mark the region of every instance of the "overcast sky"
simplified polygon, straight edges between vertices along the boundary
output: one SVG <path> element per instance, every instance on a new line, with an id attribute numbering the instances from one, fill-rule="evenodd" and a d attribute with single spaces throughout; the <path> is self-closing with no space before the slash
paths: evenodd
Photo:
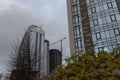
<path id="1" fill-rule="evenodd" d="M 41 24 L 43 25 L 42 27 L 45 32 L 46 39 L 47 39 L 52 43 L 64 37 L 68 37 L 67 38 L 63 43 L 63 55 L 64 57 L 69 56 L 69 44 L 68 35 L 67 18 L 66 1 L 67 0 L 0 0 L 0 73 L 2 68 L 2 71 L 4 71 L 8 59 L 8 55 L 11 53 L 12 49 L 11 43 L 17 39 L 17 38 L 21 39 L 21 37 L 23 37 L 25 29 L 26 29 L 32 24 L 34 24 L 40 26 Z M 56 48 L 60 49 L 60 43 L 58 43 L 56 44 L 51 46 L 51 48 Z"/>

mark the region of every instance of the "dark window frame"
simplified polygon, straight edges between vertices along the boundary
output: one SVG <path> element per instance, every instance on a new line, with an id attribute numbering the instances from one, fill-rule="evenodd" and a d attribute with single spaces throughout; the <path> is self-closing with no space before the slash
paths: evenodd
<path id="1" fill-rule="evenodd" d="M 100 40 L 101 38 L 101 34 L 102 33 L 99 32 L 95 33 L 96 37 L 96 40 Z"/>
<path id="2" fill-rule="evenodd" d="M 74 25 L 79 24 L 79 23 L 80 22 L 79 15 L 74 15 L 72 18 L 73 24 L 76 24 Z"/>
<path id="3" fill-rule="evenodd" d="M 96 7 L 92 7 L 91 10 L 92 13 L 95 13 L 96 11 Z"/>
<path id="4" fill-rule="evenodd" d="M 112 21 L 116 21 L 116 17 L 115 14 L 114 14 L 110 15 L 111 22 Z"/>
<path id="5" fill-rule="evenodd" d="M 100 25 L 99 24 L 99 23 L 98 19 L 94 19 L 93 22 L 94 26 Z"/>
<path id="6" fill-rule="evenodd" d="M 113 6 L 112 2 L 108 2 L 107 5 L 108 9 L 113 8 Z"/>
<path id="7" fill-rule="evenodd" d="M 81 32 L 80 31 L 80 26 L 75 26 L 74 29 L 74 36 L 80 36 Z"/>
<path id="8" fill-rule="evenodd" d="M 78 13 L 78 5 L 76 4 L 77 5 L 72 5 L 71 8 L 72 13 Z"/>
<path id="9" fill-rule="evenodd" d="M 75 50 L 80 50 L 78 49 L 82 48 L 82 40 L 79 38 L 77 38 L 74 40 L 75 44 Z M 79 43 L 80 43 L 80 44 L 79 45 Z"/>
<path id="10" fill-rule="evenodd" d="M 114 32 L 115 36 L 116 36 L 120 35 L 120 29 L 118 28 L 114 28 Z"/>

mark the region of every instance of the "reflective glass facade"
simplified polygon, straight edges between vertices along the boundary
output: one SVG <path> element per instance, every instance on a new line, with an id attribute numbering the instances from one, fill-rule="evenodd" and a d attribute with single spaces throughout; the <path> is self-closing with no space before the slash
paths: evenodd
<path id="1" fill-rule="evenodd" d="M 49 67 L 50 69 L 49 62 L 49 41 L 48 40 L 44 40 L 44 51 L 42 55 L 41 56 L 41 76 L 44 77 L 49 74 Z"/>
<path id="2" fill-rule="evenodd" d="M 94 46 L 94 51 L 97 52 L 102 50 L 110 52 L 114 50 L 113 49 L 120 46 L 120 7 L 119 3 L 120 4 L 119 0 L 67 0 L 68 16 L 69 29 L 70 37 L 70 46 L 74 46 L 75 47 L 71 47 L 71 53 L 80 53 L 80 50 L 86 51 L 90 51 L 88 50 L 86 50 L 90 47 Z M 88 48 L 87 47 L 86 45 L 88 45 Z M 74 42 L 74 43 L 71 42 L 75 41 Z M 74 37 L 74 41 L 73 39 Z M 92 42 L 91 40 L 92 38 Z M 85 26 L 86 25 L 88 26 Z M 73 34 L 75 35 L 72 35 Z M 90 43 L 92 44 L 89 44 Z"/>
<path id="3" fill-rule="evenodd" d="M 34 25 L 30 26 L 28 30 L 30 37 L 30 51 L 31 65 L 33 68 L 33 70 L 38 71 L 38 77 L 43 77 L 47 75 L 48 75 L 49 71 L 49 65 L 48 67 L 49 61 L 48 62 L 49 58 L 49 53 L 48 55 L 49 49 L 49 41 L 45 40 L 45 34 L 43 30 L 39 27 Z"/>
<path id="4" fill-rule="evenodd" d="M 43 30 L 39 27 L 35 25 L 31 25 L 26 32 L 21 43 L 19 54 L 18 58 L 19 62 L 18 67 L 21 66 L 19 67 L 23 66 L 22 67 L 27 65 L 27 67 L 33 71 L 37 71 L 37 77 L 43 77 L 49 74 L 49 65 L 48 67 L 49 61 L 49 53 L 48 55 L 49 49 L 49 41 L 45 40 L 45 34 Z M 20 67 L 19 69 L 21 69 Z"/>

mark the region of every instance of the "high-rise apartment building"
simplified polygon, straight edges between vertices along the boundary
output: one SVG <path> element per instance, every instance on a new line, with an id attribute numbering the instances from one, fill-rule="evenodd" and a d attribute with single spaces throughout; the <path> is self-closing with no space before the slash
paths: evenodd
<path id="1" fill-rule="evenodd" d="M 113 49 L 120 46 L 120 0 L 67 0 L 68 18 L 69 33 L 70 39 L 70 44 L 71 54 L 78 53 L 82 53 L 86 51 L 93 51 L 98 52 L 102 50 L 110 52 L 114 50 Z"/>
<path id="2" fill-rule="evenodd" d="M 49 74 L 49 53 L 48 55 L 49 51 L 49 41 L 45 40 L 45 34 L 43 30 L 43 28 L 42 30 L 39 26 L 33 25 L 31 25 L 25 33 L 25 34 L 22 40 L 19 50 L 18 59 L 17 66 L 17 70 L 23 69 L 32 71 L 36 71 L 37 73 L 37 77 L 43 77 Z"/>

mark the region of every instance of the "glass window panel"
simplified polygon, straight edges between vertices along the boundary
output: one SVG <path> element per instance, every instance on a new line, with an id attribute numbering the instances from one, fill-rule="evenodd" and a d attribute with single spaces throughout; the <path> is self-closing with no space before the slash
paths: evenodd
<path id="1" fill-rule="evenodd" d="M 80 35 L 80 28 L 78 26 L 76 32 L 77 30 L 77 36 Z"/>
<path id="2" fill-rule="evenodd" d="M 74 29 L 74 34 L 75 36 L 79 36 L 80 34 L 80 26 L 75 26 Z"/>
<path id="3" fill-rule="evenodd" d="M 117 21 L 120 20 L 120 14 L 116 14 L 116 19 Z"/>
<path id="4" fill-rule="evenodd" d="M 71 2 L 72 4 L 77 2 L 77 0 L 71 0 Z"/>
<path id="5" fill-rule="evenodd" d="M 74 17 L 73 15 L 73 23 L 75 24 L 79 24 L 79 15 L 75 15 Z"/>
<path id="6" fill-rule="evenodd" d="M 98 25 L 98 19 L 96 19 L 94 20 L 93 21 L 94 26 Z"/>
<path id="7" fill-rule="evenodd" d="M 110 38 L 110 36 L 109 31 L 105 31 L 106 37 L 106 38 Z"/>
<path id="8" fill-rule="evenodd" d="M 100 26 L 102 23 L 101 17 L 99 20 L 98 18 L 98 22 Z"/>
<path id="9" fill-rule="evenodd" d="M 119 28 L 115 28 L 114 31 L 115 36 L 120 35 L 120 33 Z"/>
<path id="10" fill-rule="evenodd" d="M 96 41 L 96 37 L 94 33 L 92 36 L 93 37 L 93 41 Z"/>
<path id="11" fill-rule="evenodd" d="M 113 8 L 112 2 L 108 2 L 110 3 L 107 3 L 108 8 Z"/>
<path id="12" fill-rule="evenodd" d="M 116 18 L 115 14 L 111 15 L 110 16 L 111 21 L 115 21 L 116 19 Z"/>
<path id="13" fill-rule="evenodd" d="M 106 17 L 104 17 L 103 16 L 102 21 L 103 24 L 107 23 L 107 21 Z"/>
<path id="14" fill-rule="evenodd" d="M 91 9 L 88 9 L 88 14 L 91 15 L 92 14 Z"/>
<path id="15" fill-rule="evenodd" d="M 104 9 L 103 5 L 98 6 L 100 7 L 100 11 L 103 11 Z"/>
<path id="16" fill-rule="evenodd" d="M 99 12 L 100 10 L 98 5 L 96 8 L 96 12 Z"/>
<path id="17" fill-rule="evenodd" d="M 111 20 L 109 16 L 105 17 L 107 18 L 107 21 L 108 23 L 112 21 Z"/>
<path id="18" fill-rule="evenodd" d="M 78 39 L 75 39 L 75 49 L 78 50 L 82 47 L 82 43 L 80 38 L 76 38 Z"/>
<path id="19" fill-rule="evenodd" d="M 75 42 L 75 50 L 78 50 L 78 43 L 76 39 Z"/>
<path id="20" fill-rule="evenodd" d="M 100 32 L 97 32 L 96 34 L 96 38 L 97 40 L 101 39 L 101 35 Z"/>
<path id="21" fill-rule="evenodd" d="M 114 31 L 112 30 L 110 30 L 110 33 L 111 37 L 114 37 Z"/>
<path id="22" fill-rule="evenodd" d="M 72 9 L 72 13 L 78 13 L 78 5 L 74 5 L 70 8 Z"/>
<path id="23" fill-rule="evenodd" d="M 94 7 L 92 7 L 91 10 L 92 13 L 95 13 L 96 12 L 96 8 Z"/>
<path id="24" fill-rule="evenodd" d="M 74 28 L 74 36 L 76 36 L 77 35 L 76 28 Z"/>
<path id="25" fill-rule="evenodd" d="M 103 32 L 101 32 L 102 39 L 105 39 L 105 33 Z"/>
<path id="26" fill-rule="evenodd" d="M 106 4 L 102 5 L 104 6 L 104 10 L 108 9 L 107 5 Z"/>
<path id="27" fill-rule="evenodd" d="M 93 21 L 91 19 L 90 23 L 90 27 L 94 27 Z"/>
<path id="28" fill-rule="evenodd" d="M 81 46 L 81 41 L 82 40 L 78 39 L 78 47 L 79 49 L 83 46 Z"/>

